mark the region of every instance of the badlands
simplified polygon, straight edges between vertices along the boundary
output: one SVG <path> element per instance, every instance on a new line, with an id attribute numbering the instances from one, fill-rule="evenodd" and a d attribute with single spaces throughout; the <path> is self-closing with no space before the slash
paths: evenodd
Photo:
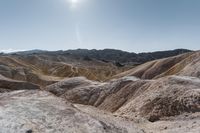
<path id="1" fill-rule="evenodd" d="M 31 51 L 0 55 L 0 133 L 178 133 L 199 133 L 200 129 L 200 51 L 183 51 L 173 54 L 164 52 L 154 53 L 132 54 L 120 51 L 108 51 L 107 54 L 101 54 L 102 51 L 75 50 L 77 51 L 70 51 L 51 52 L 43 51 Z M 119 59 L 114 57 L 115 55 L 123 57 Z M 161 54 L 163 58 L 156 58 Z"/>

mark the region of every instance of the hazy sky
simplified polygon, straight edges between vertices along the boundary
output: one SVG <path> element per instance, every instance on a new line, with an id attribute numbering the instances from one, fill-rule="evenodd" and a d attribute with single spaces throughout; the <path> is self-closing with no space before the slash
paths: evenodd
<path id="1" fill-rule="evenodd" d="M 200 49 L 200 0 L 0 0 L 0 50 L 23 50 L 38 49 L 51 50 L 83 48 L 96 49 L 113 48 L 136 52 L 174 49 L 177 48 Z"/>

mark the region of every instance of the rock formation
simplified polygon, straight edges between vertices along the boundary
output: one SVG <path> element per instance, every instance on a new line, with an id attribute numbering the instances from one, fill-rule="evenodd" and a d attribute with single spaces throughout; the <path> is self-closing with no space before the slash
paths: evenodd
<path id="1" fill-rule="evenodd" d="M 81 111 L 71 104 L 66 102 L 62 99 L 58 98 L 47 92 L 43 91 L 32 90 L 30 91 L 16 91 L 8 93 L 4 93 L 0 94 L 1 103 L 0 114 L 1 119 L 0 120 L 0 133 L 30 133 L 28 132 L 36 133 L 63 133 L 61 132 L 70 133 L 107 133 L 105 132 L 114 133 L 124 133 L 128 132 L 128 129 L 133 133 L 142 133 L 142 131 L 133 126 L 127 127 L 126 125 L 120 125 L 115 123 L 113 117 L 111 121 L 107 121 L 93 117 L 88 114 Z"/>

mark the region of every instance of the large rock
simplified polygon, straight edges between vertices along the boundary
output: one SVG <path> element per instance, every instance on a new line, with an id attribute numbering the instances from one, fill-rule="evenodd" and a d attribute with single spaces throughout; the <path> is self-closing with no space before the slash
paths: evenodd
<path id="1" fill-rule="evenodd" d="M 30 91 L 16 91 L 8 93 L 4 93 L 0 94 L 0 100 L 1 98 L 0 105 L 0 132 L 3 133 L 129 133 L 127 132 L 134 133 L 138 133 L 143 132 L 141 130 L 132 128 L 129 132 L 125 127 L 127 126 L 120 125 L 116 125 L 112 120 L 106 121 L 105 119 L 99 120 L 94 116 L 90 116 L 90 115 L 81 111 L 71 104 L 67 103 L 63 99 L 55 97 L 55 96 L 49 93 L 44 91 L 39 91 L 34 90 Z"/>

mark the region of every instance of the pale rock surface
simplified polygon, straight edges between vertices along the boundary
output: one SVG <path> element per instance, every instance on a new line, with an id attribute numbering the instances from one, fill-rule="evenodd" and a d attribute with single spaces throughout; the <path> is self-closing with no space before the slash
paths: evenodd
<path id="1" fill-rule="evenodd" d="M 31 91 L 17 91 L 6 93 L 0 94 L 0 100 L 1 98 L 0 105 L 0 133 L 26 133 L 30 132 L 37 133 L 126 133 L 130 132 L 126 129 L 126 125 L 120 125 L 115 123 L 113 117 L 112 120 L 108 121 L 105 119 L 100 120 L 97 118 L 81 111 L 71 104 L 67 103 L 63 99 L 55 97 L 55 96 L 45 91 L 29 90 Z M 131 133 L 142 133 L 142 131 L 137 128 L 132 128 Z M 134 127 L 130 126 L 129 128 Z"/>

